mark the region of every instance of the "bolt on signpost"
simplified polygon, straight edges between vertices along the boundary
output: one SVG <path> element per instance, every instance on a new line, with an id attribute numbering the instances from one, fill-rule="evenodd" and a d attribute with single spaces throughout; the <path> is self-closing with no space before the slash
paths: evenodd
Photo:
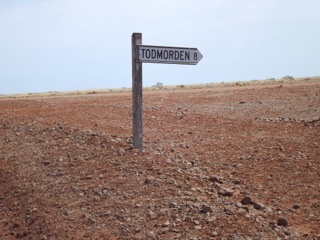
<path id="1" fill-rule="evenodd" d="M 133 105 L 133 146 L 141 150 L 142 150 L 143 144 L 143 132 L 142 109 L 142 63 L 155 63 L 172 64 L 195 65 L 203 58 L 202 54 L 195 48 L 172 47 L 162 46 L 142 45 L 142 33 L 132 33 L 132 83 Z"/>

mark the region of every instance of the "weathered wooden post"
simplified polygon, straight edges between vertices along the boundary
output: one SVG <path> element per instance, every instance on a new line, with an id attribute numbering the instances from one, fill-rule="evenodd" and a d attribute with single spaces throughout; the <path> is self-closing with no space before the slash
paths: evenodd
<path id="1" fill-rule="evenodd" d="M 138 45 L 142 44 L 142 33 L 133 33 L 132 36 L 132 86 L 133 108 L 133 144 L 135 148 L 142 150 L 143 144 L 143 130 L 142 109 L 142 64 L 139 60 L 139 52 Z"/>

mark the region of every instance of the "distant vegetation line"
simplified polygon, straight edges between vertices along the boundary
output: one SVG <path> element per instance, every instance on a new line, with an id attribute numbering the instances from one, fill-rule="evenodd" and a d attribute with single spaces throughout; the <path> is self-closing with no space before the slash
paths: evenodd
<path id="1" fill-rule="evenodd" d="M 320 81 L 320 76 L 310 77 L 295 78 L 289 75 L 283 77 L 279 79 L 271 78 L 263 80 L 250 80 L 246 81 L 226 82 L 211 83 L 197 84 L 191 84 L 169 85 L 165 85 L 161 82 L 157 82 L 154 86 L 144 88 L 144 91 L 174 90 L 191 89 L 215 88 L 220 87 L 246 86 L 262 85 L 279 84 L 283 85 L 284 84 L 311 83 Z M 125 88 L 107 89 L 86 90 L 80 91 L 65 91 L 61 92 L 55 91 L 21 94 L 0 94 L 0 98 L 14 98 L 37 97 L 62 96 L 67 96 L 99 94 L 122 93 L 127 93 L 131 92 L 131 88 L 127 88 L 123 87 Z"/>

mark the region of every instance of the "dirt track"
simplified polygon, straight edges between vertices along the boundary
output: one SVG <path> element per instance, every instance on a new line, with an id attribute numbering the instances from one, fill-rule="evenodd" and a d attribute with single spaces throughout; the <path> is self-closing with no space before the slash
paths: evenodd
<path id="1" fill-rule="evenodd" d="M 188 90 L 162 90 L 144 93 L 144 149 L 141 153 L 131 147 L 132 111 L 131 94 L 97 94 L 77 96 L 0 99 L 0 215 L 0 239 L 199 239 L 320 239 L 320 82 L 259 86 L 228 87 Z"/>

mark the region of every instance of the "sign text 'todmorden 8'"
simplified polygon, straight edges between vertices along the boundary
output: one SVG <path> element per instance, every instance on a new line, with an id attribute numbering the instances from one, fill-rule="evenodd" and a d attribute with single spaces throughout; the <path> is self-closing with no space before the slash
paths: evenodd
<path id="1" fill-rule="evenodd" d="M 142 45 L 138 46 L 139 50 L 139 61 L 145 63 L 160 63 L 173 64 L 177 64 L 196 65 L 203 57 L 201 53 L 195 48 L 168 47 L 162 46 L 154 46 Z"/>

